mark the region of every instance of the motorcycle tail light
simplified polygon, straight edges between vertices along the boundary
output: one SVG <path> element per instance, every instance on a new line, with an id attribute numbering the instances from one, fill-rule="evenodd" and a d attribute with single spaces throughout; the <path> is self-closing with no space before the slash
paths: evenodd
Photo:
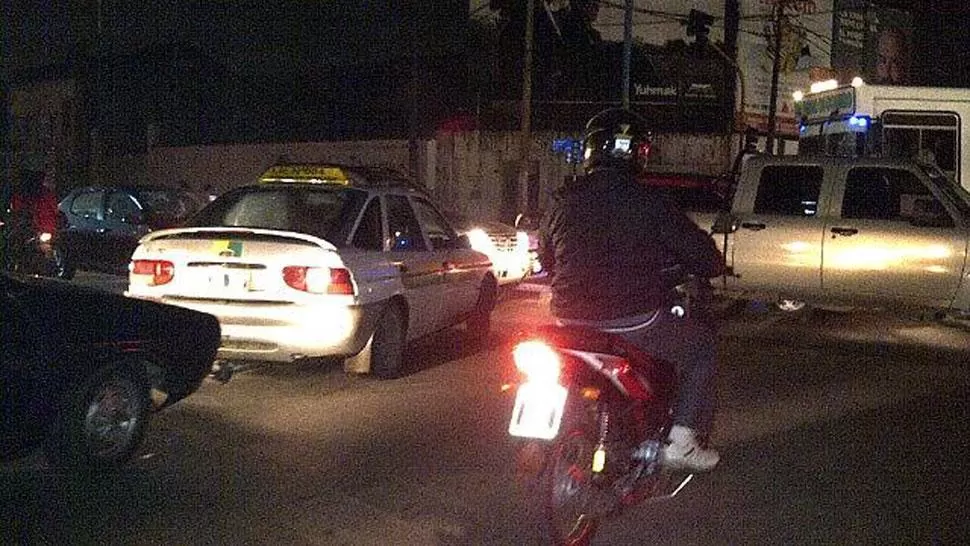
<path id="1" fill-rule="evenodd" d="M 174 264 L 166 260 L 133 260 L 131 264 L 131 273 L 136 276 L 140 276 L 148 280 L 147 284 L 151 286 L 163 285 L 171 282 L 174 277 Z"/>
<path id="2" fill-rule="evenodd" d="M 305 266 L 288 266 L 283 268 L 283 277 L 286 284 L 294 289 L 317 294 L 351 295 L 355 293 L 350 271 L 344 268 L 313 267 Z"/>
<path id="3" fill-rule="evenodd" d="M 542 341 L 531 340 L 519 343 L 513 350 L 513 359 L 517 369 L 525 375 L 530 382 L 545 383 L 558 383 L 561 372 L 562 362 L 558 353 L 550 346 Z"/>

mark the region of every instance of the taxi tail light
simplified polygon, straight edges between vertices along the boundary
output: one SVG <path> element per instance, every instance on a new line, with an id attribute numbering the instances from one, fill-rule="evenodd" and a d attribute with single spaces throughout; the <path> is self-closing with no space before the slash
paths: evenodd
<path id="1" fill-rule="evenodd" d="M 354 295 L 355 291 L 350 271 L 344 268 L 315 267 L 303 266 L 288 266 L 283 268 L 283 277 L 285 284 L 297 290 L 317 294 Z"/>
<path id="2" fill-rule="evenodd" d="M 538 340 L 530 340 L 518 343 L 513 350 L 513 358 L 516 368 L 526 376 L 527 381 L 537 383 L 558 383 L 561 375 L 562 363 L 560 356 L 549 344 Z"/>
<path id="3" fill-rule="evenodd" d="M 149 285 L 154 286 L 163 285 L 172 281 L 174 277 L 174 264 L 166 260 L 157 260 L 142 259 L 138 260 L 133 260 L 131 264 L 131 274 L 144 277 L 150 277 Z"/>

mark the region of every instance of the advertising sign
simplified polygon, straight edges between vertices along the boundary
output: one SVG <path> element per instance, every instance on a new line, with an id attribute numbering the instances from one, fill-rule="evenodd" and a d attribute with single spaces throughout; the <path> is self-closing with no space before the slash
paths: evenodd
<path id="1" fill-rule="evenodd" d="M 694 37 L 687 35 L 686 22 L 692 8 L 713 16 L 708 40 L 715 45 L 724 43 L 724 0 L 700 0 L 688 3 L 681 0 L 634 0 L 633 16 L 634 65 L 631 69 L 630 102 L 669 106 L 671 129 L 692 130 L 701 118 L 724 117 L 730 107 L 726 100 L 730 86 L 737 85 L 742 125 L 767 132 L 772 95 L 775 90 L 776 134 L 798 137 L 792 92 L 807 89 L 813 76 L 832 71 L 832 42 L 834 3 L 847 4 L 850 0 L 741 0 L 736 67 L 710 48 L 703 48 L 703 55 L 691 56 Z M 611 51 L 610 55 L 585 57 L 593 60 L 563 79 L 567 84 L 599 71 L 603 76 L 592 77 L 597 82 L 609 79 L 607 86 L 597 86 L 594 82 L 572 87 L 575 92 L 566 98 L 572 102 L 617 100 L 625 14 L 624 3 L 601 0 L 537 0 L 537 29 L 544 24 L 551 30 L 552 42 L 560 45 L 579 42 L 566 40 L 569 35 L 580 36 L 603 51 Z M 497 13 L 499 28 L 507 28 L 511 22 L 502 18 L 516 12 L 511 8 L 495 10 L 491 6 L 521 6 L 514 0 L 471 0 L 470 14 Z M 562 57 L 568 59 L 584 59 L 579 46 Z M 776 41 L 778 44 L 777 87 L 774 82 Z M 564 76 L 571 67 L 560 67 L 549 73 Z M 719 128 L 730 124 L 730 120 L 720 119 Z M 534 84 L 541 89 L 544 82 Z M 578 26 L 585 31 L 576 33 Z"/>
<path id="2" fill-rule="evenodd" d="M 904 11 L 872 7 L 866 0 L 835 0 L 832 38 L 832 67 L 847 80 L 860 75 L 867 83 L 904 85 L 911 83 L 912 47 L 912 16 Z"/>

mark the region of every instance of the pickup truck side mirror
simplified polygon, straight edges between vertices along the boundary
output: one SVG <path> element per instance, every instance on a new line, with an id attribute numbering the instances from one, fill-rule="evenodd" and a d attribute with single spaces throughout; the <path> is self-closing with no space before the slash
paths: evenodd
<path id="1" fill-rule="evenodd" d="M 931 196 L 920 196 L 913 201 L 913 212 L 910 222 L 912 225 L 922 227 L 953 227 L 953 221 L 941 203 Z"/>
<path id="2" fill-rule="evenodd" d="M 737 231 L 737 220 L 735 216 L 728 212 L 723 212 L 718 214 L 711 228 L 711 234 L 727 234 Z"/>

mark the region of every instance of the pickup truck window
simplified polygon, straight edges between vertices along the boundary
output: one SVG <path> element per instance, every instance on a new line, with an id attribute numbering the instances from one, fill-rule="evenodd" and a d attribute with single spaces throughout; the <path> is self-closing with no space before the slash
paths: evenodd
<path id="1" fill-rule="evenodd" d="M 818 209 L 818 200 L 823 177 L 823 169 L 817 166 L 795 165 L 765 166 L 761 172 L 754 208 L 754 213 L 790 216 L 814 216 Z"/>
<path id="2" fill-rule="evenodd" d="M 921 181 L 911 172 L 901 169 L 877 167 L 861 167 L 851 169 L 847 176 L 842 206 L 842 217 L 849 219 L 866 219 L 911 222 L 918 207 L 922 212 L 929 209 L 941 211 L 945 209 Z"/>

